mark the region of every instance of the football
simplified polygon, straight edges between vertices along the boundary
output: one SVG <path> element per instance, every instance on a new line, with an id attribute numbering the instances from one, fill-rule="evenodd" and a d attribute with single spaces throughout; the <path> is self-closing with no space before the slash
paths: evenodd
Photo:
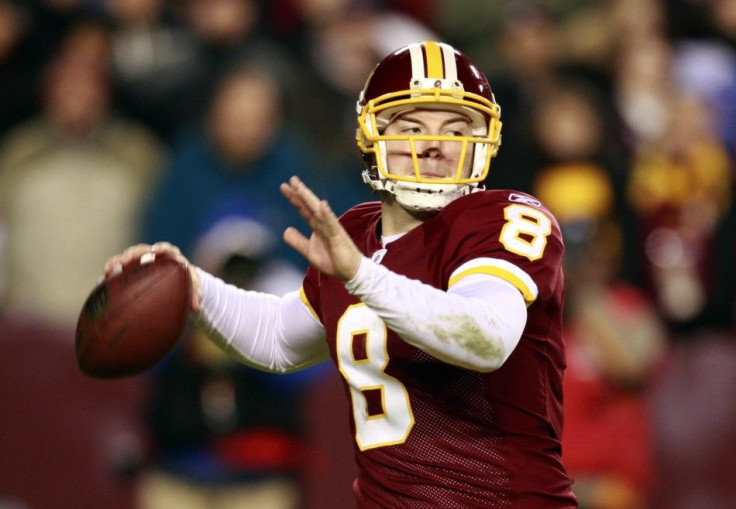
<path id="1" fill-rule="evenodd" d="M 184 265 L 168 256 L 150 252 L 122 267 L 122 271 L 109 276 L 95 287 L 85 302 L 78 318 L 75 340 L 76 357 L 80 371 L 86 375 L 98 378 L 119 378 L 142 373 L 160 361 L 173 349 L 184 330 L 189 310 L 192 289 L 188 270 Z"/>

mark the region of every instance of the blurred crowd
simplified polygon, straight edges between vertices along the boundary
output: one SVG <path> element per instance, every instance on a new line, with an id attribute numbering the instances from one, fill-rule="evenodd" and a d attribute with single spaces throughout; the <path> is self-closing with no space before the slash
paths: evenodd
<path id="1" fill-rule="evenodd" d="M 355 100 L 373 65 L 392 50 L 417 40 L 440 39 L 466 52 L 486 72 L 503 114 L 502 146 L 486 185 L 531 192 L 556 214 L 566 240 L 567 314 L 566 420 L 563 451 L 583 509 L 726 509 L 736 498 L 736 163 L 736 0 L 0 0 L 0 333 L 2 393 L 54 371 L 72 370 L 75 318 L 108 257 L 137 242 L 171 241 L 200 266 L 242 286 L 282 293 L 299 287 L 304 262 L 279 239 L 284 226 L 303 223 L 279 193 L 277 184 L 296 173 L 341 212 L 372 197 L 360 179 L 361 164 L 355 144 Z M 139 385 L 117 387 L 132 396 L 122 418 L 132 431 L 101 440 L 119 445 L 100 460 L 95 475 L 111 477 L 86 497 L 60 489 L 51 472 L 26 492 L 18 479 L 35 457 L 19 453 L 13 435 L 17 427 L 54 435 L 55 417 L 34 428 L 33 395 L 0 399 L 1 508 L 35 509 L 51 498 L 58 508 L 347 507 L 338 492 L 320 499 L 309 486 L 317 475 L 330 478 L 329 454 L 313 450 L 314 411 L 298 403 L 332 382 L 320 369 L 278 380 L 231 363 L 189 330 L 180 348 Z M 71 353 L 63 362 L 46 359 L 43 370 L 32 367 L 60 343 Z M 59 382 L 54 399 L 80 398 Z M 93 407 L 108 385 L 85 395 Z M 63 464 L 70 452 L 57 443 Z M 81 408 L 80 422 L 95 412 Z M 112 491 L 116 502 L 100 503 Z"/>

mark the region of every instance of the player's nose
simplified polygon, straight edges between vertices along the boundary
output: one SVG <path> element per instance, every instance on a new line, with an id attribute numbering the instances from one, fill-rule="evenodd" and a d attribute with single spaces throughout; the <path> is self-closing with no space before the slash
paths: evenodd
<path id="1" fill-rule="evenodd" d="M 421 150 L 417 155 L 422 159 L 438 159 L 442 157 L 442 150 L 438 142 L 428 142 L 428 144 L 421 148 Z"/>

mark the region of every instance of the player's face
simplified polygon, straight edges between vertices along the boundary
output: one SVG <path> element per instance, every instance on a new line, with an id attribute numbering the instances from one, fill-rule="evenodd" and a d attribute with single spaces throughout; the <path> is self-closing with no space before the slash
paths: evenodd
<path id="1" fill-rule="evenodd" d="M 420 176 L 426 178 L 447 178 L 456 176 L 463 151 L 465 155 L 460 176 L 469 177 L 472 160 L 472 142 L 465 145 L 460 141 L 420 139 L 406 139 L 386 141 L 388 170 L 393 174 L 405 176 Z M 414 109 L 397 114 L 386 127 L 384 135 L 417 136 L 471 137 L 472 131 L 470 119 L 462 113 L 455 111 L 419 109 Z M 416 175 L 413 153 L 416 155 L 420 175 Z"/>

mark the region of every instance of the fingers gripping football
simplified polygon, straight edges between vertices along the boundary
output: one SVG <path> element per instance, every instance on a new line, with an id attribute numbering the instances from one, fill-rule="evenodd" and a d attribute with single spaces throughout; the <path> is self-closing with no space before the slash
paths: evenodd
<path id="1" fill-rule="evenodd" d="M 113 256 L 107 260 L 104 266 L 103 279 L 109 277 L 122 271 L 124 266 L 126 266 L 133 262 L 146 257 L 166 256 L 177 261 L 188 269 L 189 275 L 191 280 L 192 298 L 190 306 L 192 311 L 199 312 L 201 301 L 201 285 L 195 267 L 190 264 L 188 260 L 181 252 L 179 248 L 167 242 L 159 242 L 152 245 L 146 244 L 139 244 L 129 247 L 121 253 Z"/>

